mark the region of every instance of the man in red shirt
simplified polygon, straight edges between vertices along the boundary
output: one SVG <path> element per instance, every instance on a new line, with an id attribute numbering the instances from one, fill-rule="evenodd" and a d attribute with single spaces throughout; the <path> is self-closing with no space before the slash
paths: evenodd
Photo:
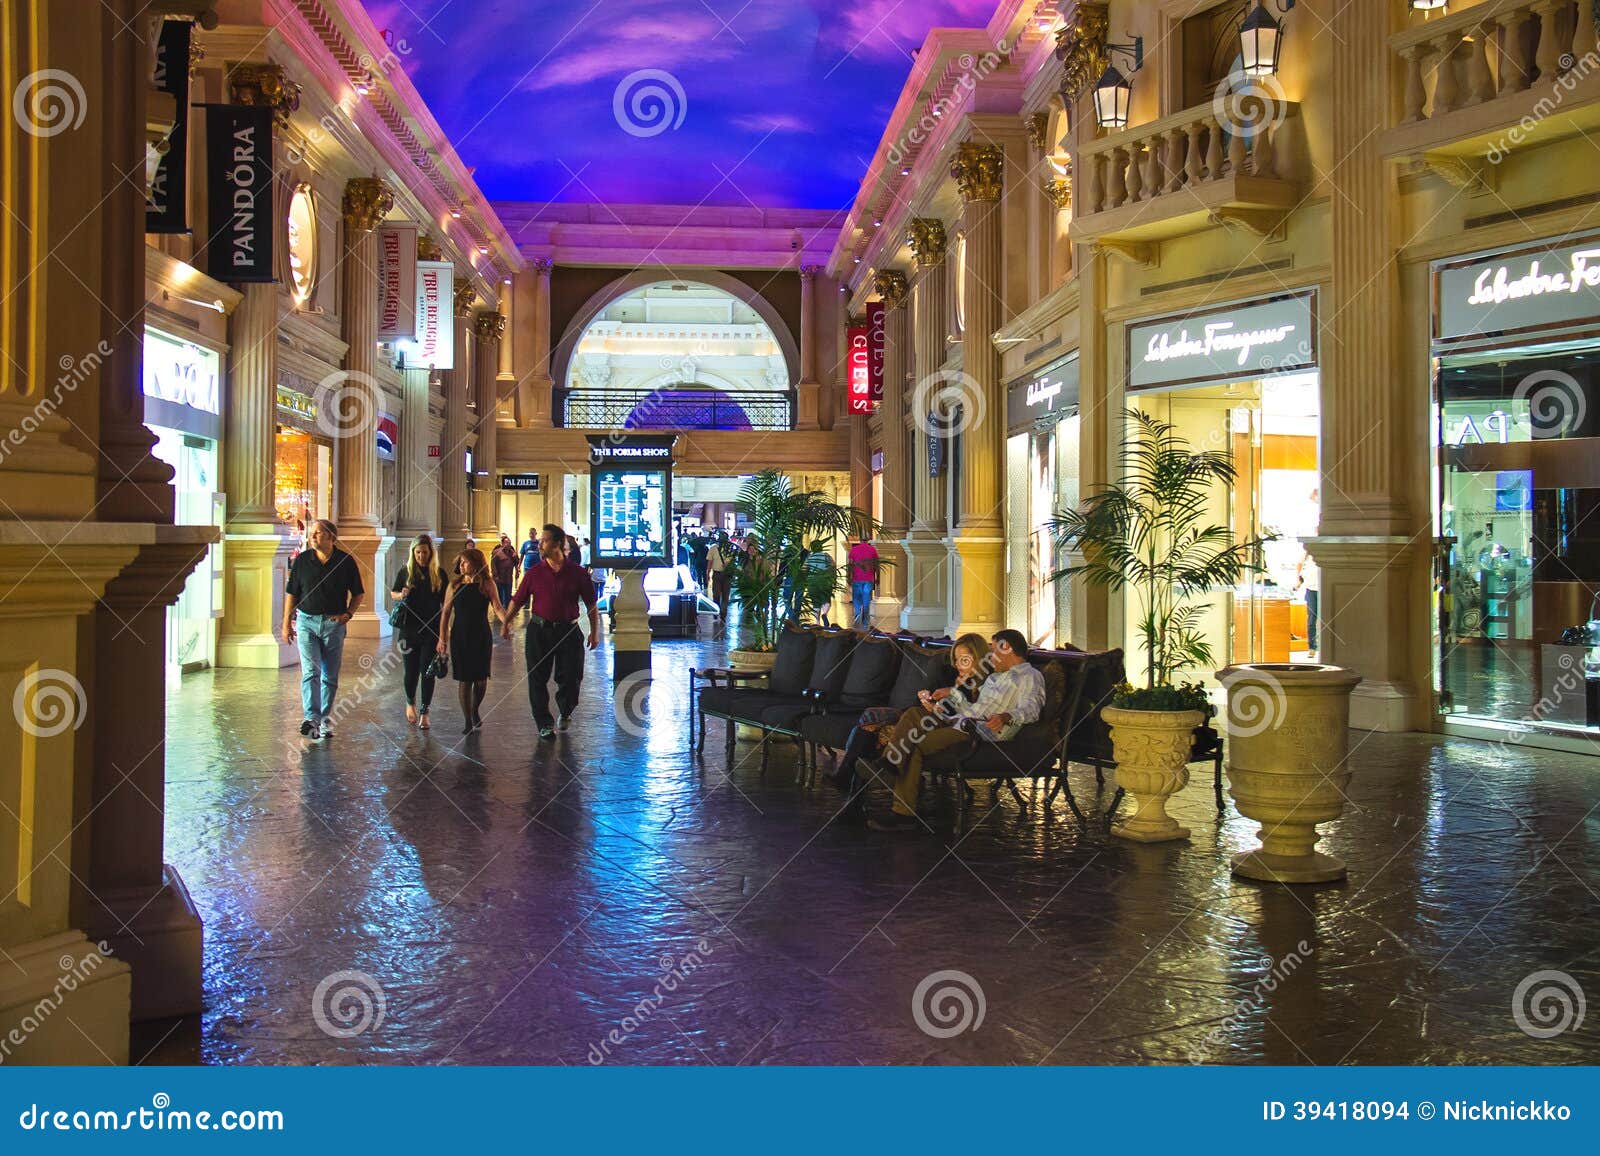
<path id="1" fill-rule="evenodd" d="M 871 604 L 879 569 L 879 555 L 874 545 L 863 536 L 853 536 L 854 540 L 848 552 L 848 558 L 854 615 L 854 625 L 859 629 L 869 629 L 871 625 Z"/>
<path id="2" fill-rule="evenodd" d="M 527 567 L 507 609 L 501 636 L 509 638 L 512 618 L 524 604 L 530 608 L 525 644 L 530 707 L 542 739 L 554 738 L 555 725 L 550 712 L 548 684 L 554 674 L 560 729 L 566 729 L 578 701 L 584 665 L 583 637 L 578 624 L 579 602 L 587 606 L 589 619 L 589 649 L 598 647 L 600 626 L 594 582 L 587 569 L 566 559 L 566 533 L 559 525 L 545 524 L 539 538 L 540 563 Z"/>

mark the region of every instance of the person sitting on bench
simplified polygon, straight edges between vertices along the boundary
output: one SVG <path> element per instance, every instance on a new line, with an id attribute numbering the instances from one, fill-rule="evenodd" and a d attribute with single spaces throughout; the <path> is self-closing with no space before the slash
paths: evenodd
<path id="1" fill-rule="evenodd" d="M 884 758 L 897 769 L 892 810 L 886 815 L 869 820 L 869 826 L 877 830 L 908 830 L 920 824 L 916 811 L 924 756 L 976 742 L 1008 742 L 1025 725 L 1039 720 L 1046 696 L 1043 675 L 1027 661 L 1027 641 L 1019 631 L 1004 628 L 992 636 L 992 645 L 983 663 L 988 671 L 974 701 L 949 689 L 921 693 L 919 706 L 904 711 L 883 741 Z"/>

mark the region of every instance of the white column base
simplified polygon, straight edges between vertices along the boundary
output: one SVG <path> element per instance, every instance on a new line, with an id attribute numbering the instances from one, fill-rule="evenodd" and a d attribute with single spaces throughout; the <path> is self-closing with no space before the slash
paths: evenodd
<path id="1" fill-rule="evenodd" d="M 896 597 L 874 599 L 871 604 L 870 612 L 873 625 L 879 630 L 893 632 L 900 629 L 904 607 L 904 600 Z"/>
<path id="2" fill-rule="evenodd" d="M 384 593 L 392 575 L 387 573 L 389 552 L 394 540 L 381 525 L 369 531 L 358 531 L 340 536 L 339 545 L 356 557 L 366 590 L 359 610 L 347 626 L 347 633 L 350 637 L 385 639 L 391 637 L 392 629 L 388 623 L 388 610 Z"/>
<path id="3" fill-rule="evenodd" d="M 88 921 L 91 934 L 109 946 L 114 955 L 132 966 L 131 1018 L 136 1021 L 196 1014 L 203 1010 L 203 922 L 175 868 L 165 865 L 162 885 L 153 892 L 148 888 L 130 888 L 94 895 Z"/>
<path id="4" fill-rule="evenodd" d="M 224 615 L 217 646 L 217 666 L 224 667 L 276 669 L 298 664 L 298 649 L 279 638 L 288 563 L 294 542 L 271 525 L 229 527 L 224 539 L 225 574 Z"/>
<path id="5" fill-rule="evenodd" d="M 1351 694 L 1350 707 L 1350 726 L 1355 729 L 1393 733 L 1412 731 L 1418 708 L 1415 694 L 1403 684 L 1362 681 Z"/>
<path id="6" fill-rule="evenodd" d="M 950 554 L 942 538 L 912 535 L 901 541 L 907 555 L 907 595 L 901 617 L 902 629 L 918 633 L 939 635 L 946 632 L 949 624 L 948 566 Z"/>
<path id="7" fill-rule="evenodd" d="M 129 1022 L 131 970 L 128 964 L 102 952 L 80 931 L 70 930 L 22 944 L 9 945 L 4 949 L 9 961 L 0 970 L 0 1065 L 125 1065 L 129 1059 Z"/>

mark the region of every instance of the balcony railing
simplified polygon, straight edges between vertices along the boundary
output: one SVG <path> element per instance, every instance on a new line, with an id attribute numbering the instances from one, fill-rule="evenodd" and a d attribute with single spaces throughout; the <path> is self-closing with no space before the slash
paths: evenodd
<path id="1" fill-rule="evenodd" d="M 557 389 L 553 391 L 557 418 L 565 428 L 667 430 L 787 430 L 792 428 L 795 394 L 791 391 L 724 391 L 712 389 L 681 389 L 646 391 L 624 391 L 600 389 Z"/>
<path id="2" fill-rule="evenodd" d="M 1153 243 L 1219 223 L 1238 223 L 1264 234 L 1275 231 L 1300 198 L 1287 133 L 1298 117 L 1299 105 L 1278 99 L 1263 89 L 1242 106 L 1215 103 L 1193 108 L 1081 145 L 1076 163 L 1083 187 L 1071 228 L 1074 236 L 1143 260 L 1153 259 Z"/>
<path id="3" fill-rule="evenodd" d="M 1402 75 L 1402 125 L 1435 120 L 1459 111 L 1498 101 L 1514 102 L 1517 95 L 1573 72 L 1583 78 L 1600 70 L 1593 5 L 1589 0 L 1486 0 L 1482 3 L 1393 35 L 1388 42 Z M 1509 119 L 1520 119 L 1521 112 L 1507 109 Z"/>

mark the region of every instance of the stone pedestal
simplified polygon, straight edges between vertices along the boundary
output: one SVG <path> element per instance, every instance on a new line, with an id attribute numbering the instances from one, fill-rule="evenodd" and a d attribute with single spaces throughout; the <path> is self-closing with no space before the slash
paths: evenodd
<path id="1" fill-rule="evenodd" d="M 1004 573 L 1006 542 L 1001 537 L 960 534 L 949 542 L 950 570 L 956 583 L 950 602 L 955 611 L 949 630 L 952 637 L 968 632 L 975 632 L 987 638 L 1008 624 L 1004 621 Z"/>
<path id="2" fill-rule="evenodd" d="M 947 580 L 950 552 L 941 537 L 920 536 L 915 532 L 901 543 L 907 555 L 907 586 L 906 601 L 901 617 L 901 625 L 906 630 L 924 634 L 943 634 L 948 628 L 948 595 Z"/>
<path id="3" fill-rule="evenodd" d="M 627 570 L 620 572 L 620 588 L 613 597 L 612 610 L 614 625 L 612 636 L 614 659 L 613 676 L 615 681 L 621 681 L 629 676 L 651 668 L 651 634 L 648 618 L 648 601 L 643 588 L 644 570 Z"/>
<path id="4" fill-rule="evenodd" d="M 67 931 L 5 948 L 7 966 L 0 970 L 0 1065 L 123 1065 L 129 1062 L 129 1023 L 131 970 L 128 964 L 102 951 L 79 931 Z"/>
<path id="5" fill-rule="evenodd" d="M 224 614 L 217 649 L 219 667 L 280 668 L 298 664 L 298 649 L 279 638 L 288 563 L 294 541 L 280 533 L 277 523 L 262 525 L 229 525 L 225 537 L 225 575 Z"/>
<path id="6" fill-rule="evenodd" d="M 907 576 L 907 554 L 900 541 L 885 539 L 873 541 L 880 558 L 879 579 L 871 609 L 873 625 L 879 629 L 891 632 L 900 628 L 906 603 L 904 593 Z"/>
<path id="7" fill-rule="evenodd" d="M 1411 675 L 1410 628 L 1411 583 L 1423 549 L 1412 539 L 1400 536 L 1319 536 L 1303 542 L 1320 569 L 1320 657 L 1331 665 L 1359 672 L 1362 680 L 1350 697 L 1350 725 L 1358 729 L 1396 732 L 1425 728 L 1428 706 Z"/>
<path id="8" fill-rule="evenodd" d="M 390 552 L 395 540 L 381 527 L 359 527 L 355 532 L 347 534 L 342 531 L 337 543 L 354 557 L 360 569 L 365 592 L 359 609 L 348 624 L 347 632 L 350 637 L 387 639 L 393 633 L 388 621 L 385 592 L 393 575 L 388 573 Z"/>

